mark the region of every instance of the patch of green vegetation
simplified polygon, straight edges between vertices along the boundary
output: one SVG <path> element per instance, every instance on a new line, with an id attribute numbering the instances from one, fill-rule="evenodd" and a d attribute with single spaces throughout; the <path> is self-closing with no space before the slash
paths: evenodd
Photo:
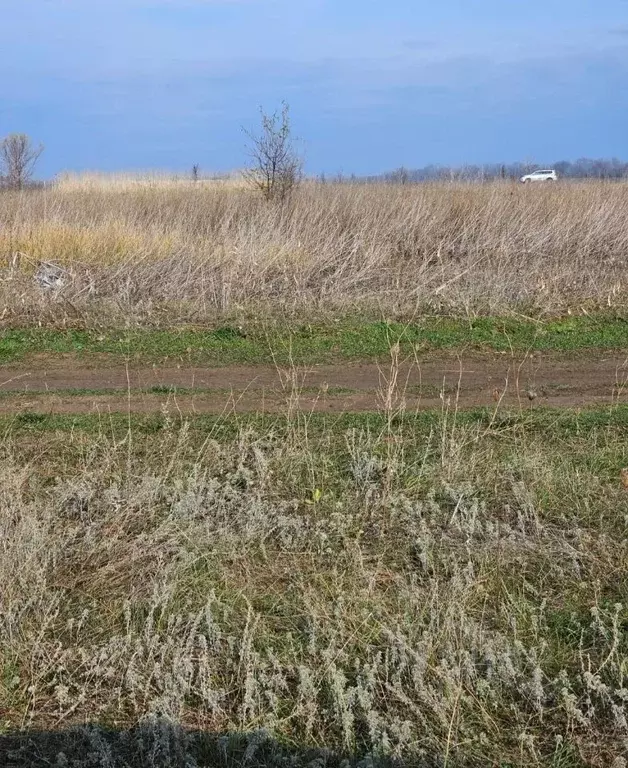
<path id="1" fill-rule="evenodd" d="M 104 429 L 126 432 L 129 428 L 140 433 L 152 433 L 175 423 L 186 423 L 191 431 L 229 438 L 243 429 L 274 429 L 280 433 L 293 429 L 299 422 L 299 416 L 289 419 L 281 415 L 255 413 L 232 415 L 186 415 L 155 413 L 151 414 L 125 413 L 68 415 L 64 414 L 45 414 L 29 411 L 18 414 L 0 416 L 0 430 L 72 431 L 77 430 L 93 433 Z M 497 440 L 509 440 L 517 432 L 532 434 L 548 434 L 557 440 L 573 437 L 586 437 L 596 430 L 626 435 L 628 428 L 628 405 L 576 409 L 560 408 L 538 408 L 522 411 L 503 411 L 496 414 L 493 409 L 485 408 L 464 409 L 449 415 L 448 430 L 474 426 L 485 430 Z M 312 413 L 303 416 L 307 421 L 307 429 L 310 434 L 341 434 L 348 430 L 356 429 L 379 433 L 391 427 L 407 438 L 422 439 L 436 429 L 443 426 L 443 414 L 439 411 L 428 410 L 397 415 L 389 422 L 388 416 L 381 412 L 362 412 L 338 414 Z M 591 458 L 600 461 L 599 448 Z M 599 471 L 603 468 L 598 465 L 592 468 Z"/>
<path id="2" fill-rule="evenodd" d="M 16 420 L 19 425 L 32 426 L 39 426 L 46 427 L 48 417 L 43 414 L 35 412 L 25 412 L 16 415 Z"/>
<path id="3" fill-rule="evenodd" d="M 0 431 L 16 433 L 25 432 L 33 433 L 79 431 L 89 434 L 97 434 L 105 431 L 110 434 L 121 435 L 130 428 L 139 434 L 150 434 L 161 431 L 168 423 L 161 413 L 145 415 L 134 415 L 128 416 L 122 413 L 103 415 L 82 415 L 46 414 L 29 411 L 13 415 L 0 417 Z"/>
<path id="4" fill-rule="evenodd" d="M 628 349 L 628 320 L 612 316 L 578 316 L 544 322 L 513 318 L 488 318 L 465 319 L 437 317 L 426 317 L 410 323 L 345 320 L 329 325 L 306 325 L 266 330 L 259 327 L 244 328 L 228 326 L 212 329 L 185 328 L 173 330 L 144 329 L 129 331 L 56 330 L 52 329 L 14 329 L 0 333 L 0 363 L 14 362 L 34 354 L 68 354 L 87 360 L 93 355 L 104 355 L 138 361 L 184 361 L 214 365 L 271 363 L 286 364 L 292 362 L 299 364 L 328 363 L 340 360 L 376 359 L 387 356 L 392 345 L 399 343 L 404 354 L 432 350 L 470 348 L 490 351 L 557 351 L 570 352 L 589 349 Z"/>

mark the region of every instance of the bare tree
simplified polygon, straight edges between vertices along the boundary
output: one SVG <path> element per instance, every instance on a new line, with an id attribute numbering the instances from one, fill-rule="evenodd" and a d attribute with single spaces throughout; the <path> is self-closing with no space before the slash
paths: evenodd
<path id="1" fill-rule="evenodd" d="M 31 180 L 35 164 L 43 151 L 43 145 L 35 146 L 27 134 L 10 134 L 0 142 L 0 175 L 7 186 L 13 189 L 21 189 Z"/>
<path id="2" fill-rule="evenodd" d="M 259 190 L 267 200 L 285 201 L 301 180 L 303 161 L 295 148 L 291 130 L 289 107 L 284 101 L 281 111 L 268 115 L 260 108 L 261 122 L 261 132 L 258 136 L 245 131 L 251 143 L 248 148 L 251 159 L 251 165 L 244 173 L 245 177 L 253 187 Z"/>
<path id="3" fill-rule="evenodd" d="M 196 183 L 199 179 L 200 166 L 198 164 L 194 164 L 192 167 L 191 176 L 192 174 L 192 180 Z"/>
<path id="4" fill-rule="evenodd" d="M 407 169 L 403 166 L 399 167 L 399 168 L 392 172 L 392 178 L 393 182 L 403 185 L 407 184 L 409 180 L 409 173 Z"/>

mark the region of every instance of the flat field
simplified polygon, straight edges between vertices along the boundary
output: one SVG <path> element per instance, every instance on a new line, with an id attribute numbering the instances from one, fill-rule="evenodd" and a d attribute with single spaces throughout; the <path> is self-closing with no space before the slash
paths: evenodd
<path id="1" fill-rule="evenodd" d="M 236 183 L 111 182 L 89 178 L 22 195 L 0 194 L 0 445 L 0 766 L 24 767 L 385 766 L 626 766 L 628 738 L 628 185 L 573 183 L 530 189 L 512 185 L 370 186 L 308 183 L 283 207 L 266 204 Z M 62 268 L 59 286 L 43 291 L 35 278 L 44 260 Z"/>

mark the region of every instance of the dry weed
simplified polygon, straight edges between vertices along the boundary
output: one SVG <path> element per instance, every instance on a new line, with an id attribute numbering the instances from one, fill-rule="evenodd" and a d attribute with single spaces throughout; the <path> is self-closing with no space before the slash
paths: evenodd
<path id="1" fill-rule="evenodd" d="M 121 319 L 147 316 L 171 320 L 198 318 L 259 307 L 285 311 L 371 309 L 401 314 L 420 310 L 500 314 L 514 310 L 548 315 L 579 307 L 625 307 L 628 185 L 599 183 L 560 184 L 533 190 L 505 184 L 483 185 L 440 184 L 411 186 L 327 185 L 306 183 L 289 205 L 269 205 L 232 182 L 128 181 L 107 182 L 80 177 L 40 191 L 0 195 L 0 257 L 7 264 L 0 287 L 3 303 L 14 317 L 41 317 L 51 306 L 36 292 L 31 275 L 39 261 L 60 263 L 73 276 L 56 299 L 55 312 L 71 311 Z M 16 254 L 22 254 L 21 270 L 15 273 Z"/>
<path id="2" fill-rule="evenodd" d="M 626 497 L 613 474 L 606 486 L 582 463 L 594 440 L 572 443 L 574 466 L 557 456 L 551 441 L 458 423 L 445 413 L 439 428 L 417 443 L 403 428 L 378 434 L 355 428 L 340 443 L 335 435 L 243 431 L 236 440 L 192 445 L 187 427 L 161 436 L 154 447 L 95 438 L 53 482 L 19 459 L 19 445 L 6 441 L 0 466 L 1 704 L 5 726 L 57 729 L 88 721 L 125 726 L 147 716 L 160 716 L 201 731 L 266 731 L 293 743 L 328 746 L 347 753 L 386 755 L 425 765 L 549 764 L 557 753 L 602 766 L 623 755 L 628 744 L 626 610 Z M 292 421 L 289 430 L 303 430 L 303 422 Z"/>

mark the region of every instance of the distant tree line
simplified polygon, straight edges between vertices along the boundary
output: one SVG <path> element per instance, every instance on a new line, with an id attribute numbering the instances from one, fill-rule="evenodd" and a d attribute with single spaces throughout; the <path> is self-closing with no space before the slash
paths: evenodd
<path id="1" fill-rule="evenodd" d="M 516 180 L 538 168 L 551 168 L 556 170 L 560 177 L 578 179 L 628 179 L 628 163 L 615 158 L 607 159 L 598 159 L 582 158 L 575 161 L 560 161 L 548 164 L 522 163 L 452 166 L 429 165 L 418 169 L 399 168 L 393 171 L 377 176 L 372 176 L 361 179 L 363 181 L 380 182 L 409 183 L 452 180 L 489 181 L 500 179 Z"/>
<path id="2" fill-rule="evenodd" d="M 548 164 L 524 162 L 477 165 L 447 166 L 431 164 L 421 168 L 411 169 L 402 166 L 392 171 L 374 176 L 344 176 L 341 172 L 329 178 L 321 174 L 318 180 L 322 183 L 389 183 L 405 184 L 434 181 L 473 181 L 515 180 L 539 168 L 554 168 L 561 178 L 611 180 L 628 179 L 628 163 L 615 158 L 607 159 L 581 158 L 575 161 L 563 160 Z M 284 202 L 303 179 L 303 160 L 296 148 L 291 129 L 289 106 L 284 102 L 280 111 L 268 114 L 261 110 L 261 131 L 256 134 L 245 131 L 249 142 L 248 151 L 251 160 L 244 172 L 244 179 L 266 199 Z M 28 135 L 15 133 L 0 139 L 0 187 L 17 190 L 40 186 L 33 179 L 35 166 L 43 151 L 43 145 L 35 145 Z M 200 177 L 200 165 L 194 164 L 191 170 L 191 178 L 196 183 Z"/>

